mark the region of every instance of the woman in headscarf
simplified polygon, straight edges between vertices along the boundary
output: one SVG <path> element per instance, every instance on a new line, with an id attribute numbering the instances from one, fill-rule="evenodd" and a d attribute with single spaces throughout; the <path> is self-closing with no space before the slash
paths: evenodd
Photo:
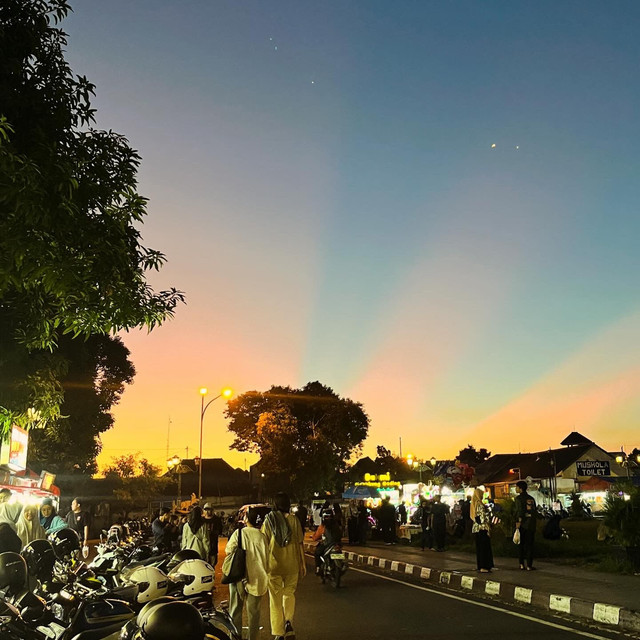
<path id="1" fill-rule="evenodd" d="M 46 532 L 40 523 L 38 515 L 38 508 L 34 505 L 26 505 L 23 509 L 16 526 L 18 535 L 22 543 L 23 548 L 28 544 L 34 540 L 42 539 L 46 539 Z"/>
<path id="2" fill-rule="evenodd" d="M 490 572 L 494 565 L 490 536 L 490 515 L 489 511 L 483 502 L 484 491 L 480 488 L 475 488 L 470 507 L 470 517 L 473 523 L 472 530 L 475 540 L 477 564 L 477 569 L 482 573 L 486 573 Z"/>
<path id="3" fill-rule="evenodd" d="M 68 526 L 65 520 L 57 514 L 51 498 L 45 498 L 42 503 L 40 509 L 40 523 L 48 535 Z"/>
<path id="4" fill-rule="evenodd" d="M 208 561 L 210 554 L 210 539 L 209 530 L 207 526 L 200 507 L 196 506 L 189 514 L 183 529 L 181 547 L 183 549 L 192 549 L 199 553 L 202 559 Z"/>

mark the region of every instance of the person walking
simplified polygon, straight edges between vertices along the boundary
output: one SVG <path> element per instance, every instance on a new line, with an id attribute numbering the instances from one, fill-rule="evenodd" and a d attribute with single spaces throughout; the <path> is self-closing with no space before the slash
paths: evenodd
<path id="1" fill-rule="evenodd" d="M 251 506 L 247 512 L 245 518 L 246 526 L 233 532 L 226 545 L 225 550 L 226 557 L 222 568 L 223 574 L 228 574 L 231 567 L 232 554 L 237 549 L 239 536 L 241 536 L 241 544 L 246 553 L 246 576 L 244 580 L 229 584 L 229 612 L 240 637 L 242 637 L 242 618 L 244 605 L 246 604 L 248 627 L 248 640 L 257 640 L 259 636 L 260 622 L 260 607 L 262 598 L 267 591 L 269 583 L 268 566 L 268 551 L 266 538 L 258 528 L 259 511 Z"/>
<path id="2" fill-rule="evenodd" d="M 268 564 L 270 576 L 268 589 L 269 593 L 271 631 L 276 640 L 294 639 L 293 622 L 295 610 L 295 593 L 298 580 L 306 575 L 306 565 L 304 556 L 302 528 L 296 516 L 290 513 L 290 499 L 286 493 L 280 492 L 275 497 L 273 510 L 266 516 L 261 530 L 265 534 L 268 546 Z"/>
<path id="3" fill-rule="evenodd" d="M 396 513 L 395 509 L 390 501 L 390 497 L 386 495 L 379 508 L 379 522 L 383 540 L 386 545 L 390 545 L 395 543 Z"/>
<path id="4" fill-rule="evenodd" d="M 433 500 L 433 503 L 431 509 L 431 526 L 434 538 L 435 550 L 441 552 L 445 550 L 446 530 L 446 524 L 447 516 L 450 512 L 450 508 L 448 504 L 442 503 L 440 495 L 436 495 Z"/>
<path id="5" fill-rule="evenodd" d="M 191 549 L 196 551 L 202 559 L 208 562 L 211 554 L 210 545 L 210 536 L 209 529 L 202 514 L 202 510 L 199 506 L 195 506 L 189 514 L 186 523 L 183 528 L 182 536 L 181 549 Z"/>
<path id="6" fill-rule="evenodd" d="M 360 500 L 358 505 L 357 516 L 357 543 L 363 546 L 365 546 L 367 542 L 367 537 L 369 526 L 369 511 L 364 500 Z"/>
<path id="7" fill-rule="evenodd" d="M 205 503 L 203 510 L 204 519 L 209 535 L 209 557 L 204 559 L 208 561 L 212 566 L 216 566 L 218 558 L 218 551 L 219 537 L 222 533 L 223 527 L 223 521 L 221 516 L 216 514 L 211 503 Z"/>
<path id="8" fill-rule="evenodd" d="M 421 528 L 421 550 L 423 551 L 427 548 L 432 549 L 434 543 L 433 536 L 433 532 L 431 528 L 431 505 L 429 501 L 423 498 L 419 510 L 419 520 Z"/>
<path id="9" fill-rule="evenodd" d="M 399 524 L 402 526 L 407 524 L 408 515 L 406 506 L 404 502 L 403 502 L 398 506 L 397 511 Z"/>
<path id="10" fill-rule="evenodd" d="M 170 525 L 171 517 L 171 513 L 170 509 L 166 507 L 162 507 L 157 517 L 152 522 L 151 528 L 154 539 L 154 545 L 162 552 L 169 551 L 171 548 L 171 530 Z"/>
<path id="11" fill-rule="evenodd" d="M 537 511 L 537 506 L 535 500 L 527 491 L 528 487 L 526 481 L 521 480 L 516 483 L 516 491 L 518 494 L 515 499 L 516 509 L 516 527 L 520 532 L 519 557 L 520 570 L 534 570 L 533 564 L 534 542 L 536 529 Z"/>
<path id="12" fill-rule="evenodd" d="M 303 504 L 299 504 L 295 514 L 298 518 L 300 522 L 303 534 L 304 535 L 306 529 L 308 517 L 308 510 Z"/>
<path id="13" fill-rule="evenodd" d="M 79 537 L 82 548 L 83 557 L 88 557 L 88 548 L 87 544 L 89 537 L 90 514 L 82 509 L 82 500 L 76 497 L 72 500 L 71 509 L 66 517 L 66 522 L 69 527 L 76 531 Z"/>
<path id="14" fill-rule="evenodd" d="M 483 502 L 484 491 L 480 488 L 476 488 L 473 495 L 470 506 L 470 516 L 473 523 L 472 528 L 472 533 L 475 540 L 477 568 L 481 573 L 486 573 L 490 572 L 494 565 L 490 536 L 490 514 Z"/>

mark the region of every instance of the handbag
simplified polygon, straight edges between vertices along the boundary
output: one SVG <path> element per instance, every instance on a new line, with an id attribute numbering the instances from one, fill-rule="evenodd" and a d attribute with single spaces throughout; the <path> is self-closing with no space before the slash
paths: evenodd
<path id="1" fill-rule="evenodd" d="M 238 529 L 238 545 L 231 555 L 229 562 L 227 564 L 227 557 L 223 565 L 223 573 L 221 583 L 224 584 L 236 583 L 244 579 L 246 574 L 246 551 L 242 546 L 242 529 Z"/>
<path id="2" fill-rule="evenodd" d="M 520 544 L 521 540 L 521 538 L 520 529 L 518 528 L 517 527 L 513 535 L 513 543 L 516 544 Z"/>

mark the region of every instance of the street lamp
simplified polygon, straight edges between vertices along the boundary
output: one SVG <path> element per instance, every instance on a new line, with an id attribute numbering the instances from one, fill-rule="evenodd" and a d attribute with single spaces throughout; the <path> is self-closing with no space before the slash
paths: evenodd
<path id="1" fill-rule="evenodd" d="M 199 469 L 198 492 L 199 499 L 202 500 L 202 464 L 203 426 L 204 416 L 207 409 L 215 400 L 221 397 L 230 398 L 233 392 L 230 388 L 223 389 L 220 394 L 219 394 L 213 398 L 205 405 L 204 400 L 208 392 L 207 388 L 202 387 L 199 391 L 201 398 L 200 429 L 199 456 Z"/>
<path id="2" fill-rule="evenodd" d="M 622 450 L 621 450 L 620 454 L 617 455 L 615 459 L 618 464 L 626 469 L 627 473 L 627 478 L 630 479 L 631 475 L 630 467 L 630 463 L 633 462 L 632 458 Z M 635 463 L 640 463 L 640 454 L 637 453 Z"/>

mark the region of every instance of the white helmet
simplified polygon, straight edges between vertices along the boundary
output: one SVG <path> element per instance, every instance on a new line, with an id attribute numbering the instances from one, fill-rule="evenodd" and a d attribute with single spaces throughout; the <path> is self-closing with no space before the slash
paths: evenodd
<path id="1" fill-rule="evenodd" d="M 168 580 L 166 574 L 156 567 L 150 566 L 138 566 L 127 575 L 122 578 L 129 584 L 136 584 L 138 587 L 138 593 L 136 597 L 136 601 L 141 604 L 146 603 L 166 595 L 168 588 Z"/>
<path id="2" fill-rule="evenodd" d="M 183 596 L 190 596 L 212 592 L 214 588 L 214 580 L 215 572 L 214 567 L 205 561 L 200 559 L 188 559 L 177 565 L 169 574 L 169 579 L 183 584 Z"/>

